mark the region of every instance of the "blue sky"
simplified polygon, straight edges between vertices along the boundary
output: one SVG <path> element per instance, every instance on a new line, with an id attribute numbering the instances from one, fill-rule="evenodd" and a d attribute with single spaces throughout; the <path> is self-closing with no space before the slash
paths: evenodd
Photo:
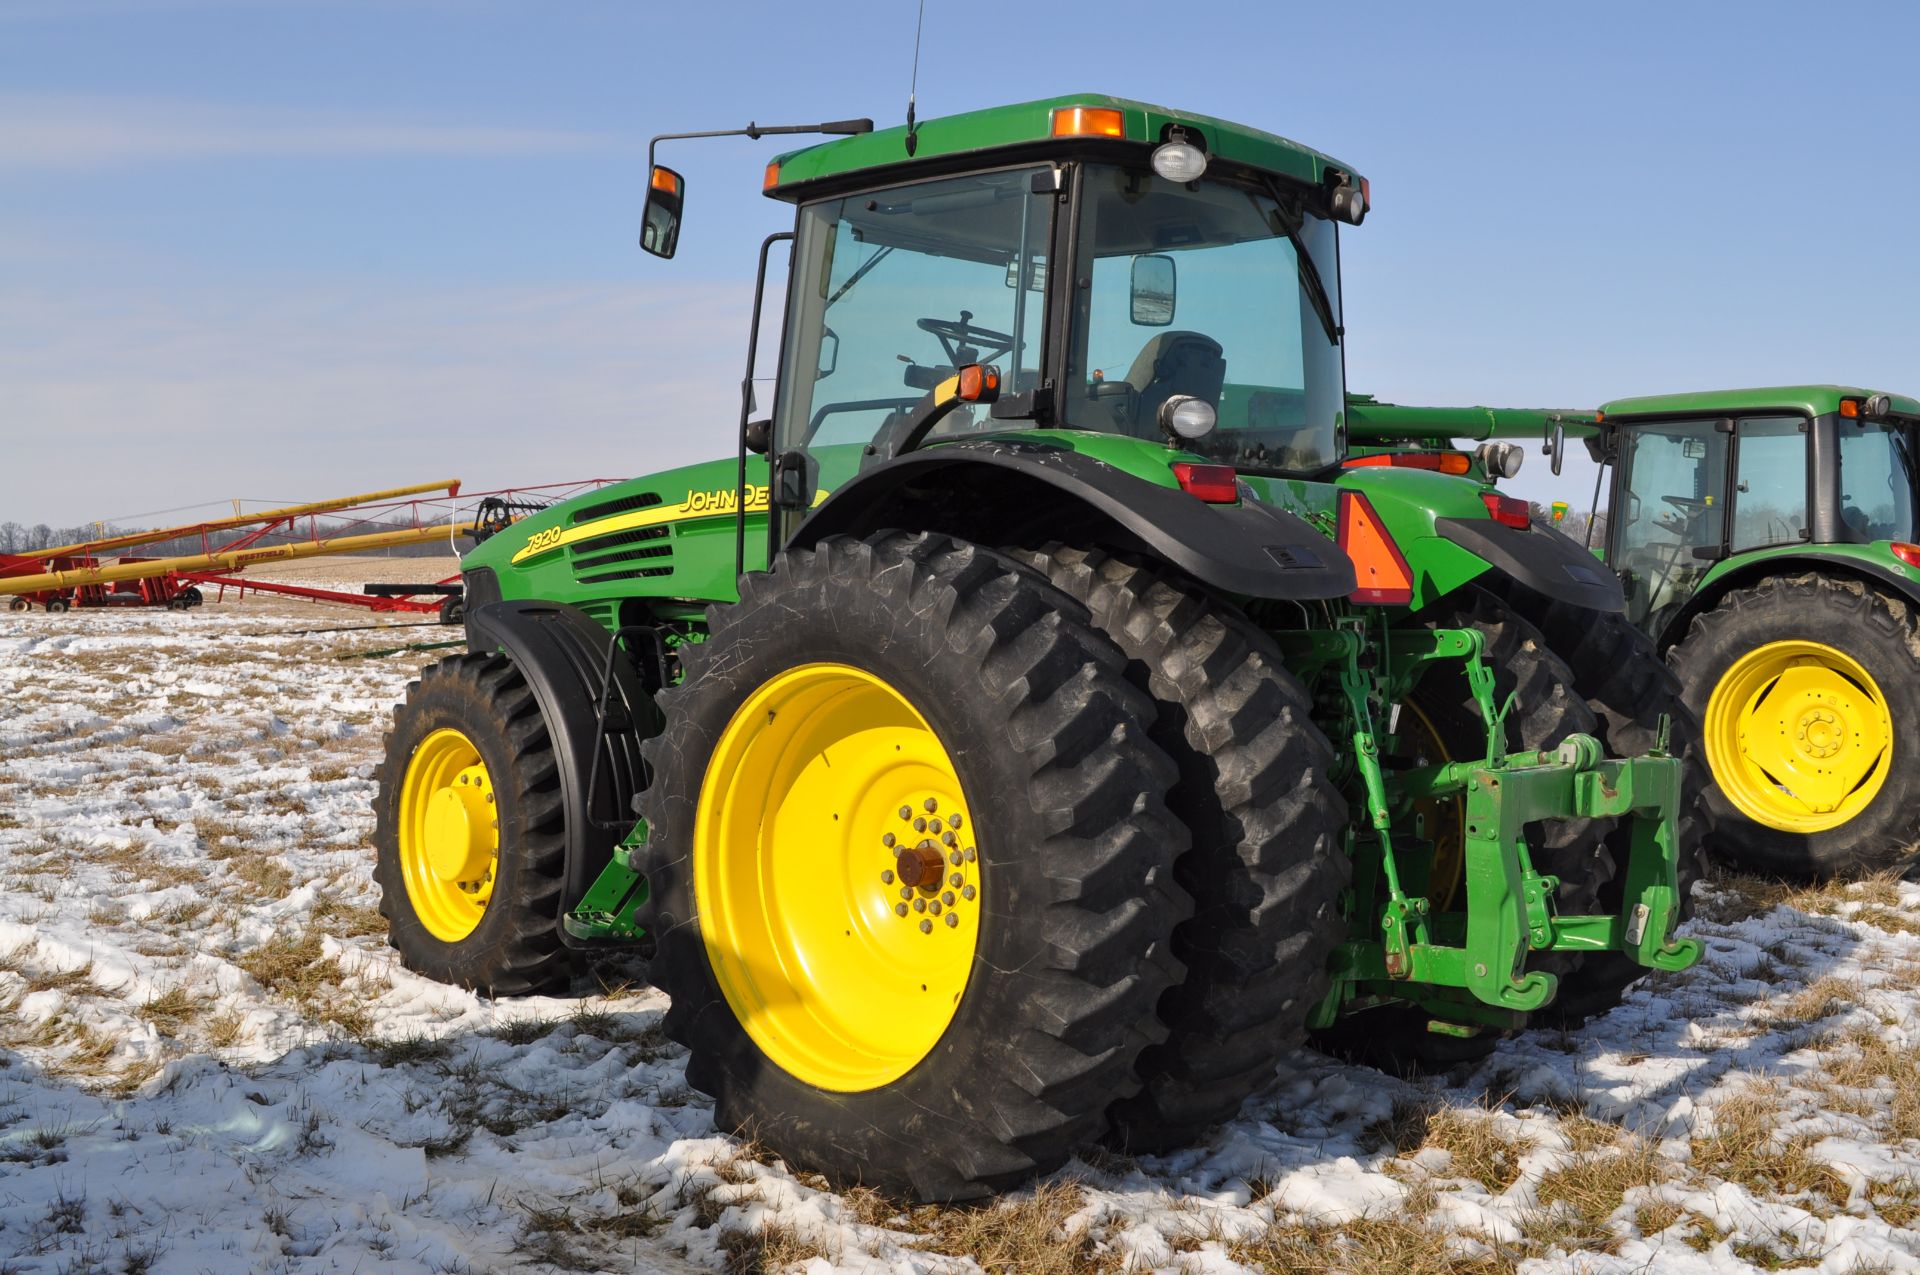
<path id="1" fill-rule="evenodd" d="M 757 240 L 789 220 L 757 187 L 775 141 L 680 143 L 664 153 L 689 178 L 689 222 L 677 261 L 659 263 L 634 247 L 650 133 L 868 114 L 889 125 L 903 116 L 913 33 L 911 1 L 797 5 L 405 0 L 0 0 L 0 517 L 62 524 L 232 497 L 291 500 L 459 474 L 471 488 L 633 473 L 728 451 Z M 1920 5 L 1418 5 L 930 3 L 919 85 L 923 117 L 1080 89 L 1124 94 L 1256 124 L 1338 155 L 1372 178 L 1376 211 L 1344 241 L 1351 385 L 1399 402 L 1579 405 L 1649 391 L 1823 379 L 1920 393 L 1919 111 L 1907 68 L 1920 41 Z M 1537 457 L 1517 489 L 1538 498 L 1552 490 Z"/>

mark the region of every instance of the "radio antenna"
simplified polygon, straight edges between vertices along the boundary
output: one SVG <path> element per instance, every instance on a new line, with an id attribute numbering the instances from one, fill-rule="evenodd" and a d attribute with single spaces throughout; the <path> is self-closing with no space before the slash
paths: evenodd
<path id="1" fill-rule="evenodd" d="M 909 99 L 906 120 L 907 131 L 905 138 L 906 153 L 910 158 L 914 155 L 917 147 L 916 116 L 917 72 L 924 18 L 925 0 L 919 0 Z"/>

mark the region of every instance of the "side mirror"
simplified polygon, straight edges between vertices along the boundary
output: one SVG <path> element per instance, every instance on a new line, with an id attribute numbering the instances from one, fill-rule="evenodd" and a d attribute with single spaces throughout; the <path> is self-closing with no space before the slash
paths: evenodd
<path id="1" fill-rule="evenodd" d="M 1550 468 L 1553 475 L 1558 476 L 1562 473 L 1565 445 L 1565 424 L 1557 419 L 1552 422 L 1542 451 L 1549 457 Z"/>
<path id="2" fill-rule="evenodd" d="M 684 200 L 684 178 L 673 170 L 657 165 L 651 169 L 647 198 L 644 208 L 640 245 L 646 252 L 664 258 L 672 258 L 675 254 Z"/>
<path id="3" fill-rule="evenodd" d="M 749 452 L 760 455 L 766 454 L 770 447 L 772 423 L 770 419 L 758 419 L 748 423 L 745 428 L 745 446 Z"/>
<path id="4" fill-rule="evenodd" d="M 1131 260 L 1130 318 L 1134 325 L 1162 327 L 1171 325 L 1174 319 L 1176 299 L 1176 267 L 1171 255 L 1137 255 Z"/>

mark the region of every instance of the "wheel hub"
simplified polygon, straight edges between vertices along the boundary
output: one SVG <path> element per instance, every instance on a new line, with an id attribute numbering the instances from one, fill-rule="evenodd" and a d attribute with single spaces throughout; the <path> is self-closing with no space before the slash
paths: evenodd
<path id="1" fill-rule="evenodd" d="M 1876 797 L 1884 780 L 1895 736 L 1890 711 L 1873 678 L 1857 660 L 1835 647 L 1801 638 L 1764 644 L 1737 658 L 1712 689 L 1705 718 L 1708 761 L 1722 792 L 1743 814 L 1767 827 L 1809 834 L 1837 826 L 1858 815 Z"/>
<path id="2" fill-rule="evenodd" d="M 490 868 L 496 836 L 493 795 L 483 766 L 464 769 L 453 786 L 438 789 L 429 800 L 426 818 L 426 854 L 431 871 L 442 881 L 476 886 Z"/>
<path id="3" fill-rule="evenodd" d="M 917 927 L 924 935 L 936 932 L 936 922 L 951 930 L 962 925 L 962 909 L 976 898 L 977 849 L 964 842 L 969 822 L 962 811 L 945 806 L 933 795 L 921 800 L 918 811 L 911 805 L 902 805 L 897 812 L 898 821 L 909 826 L 900 833 L 890 832 L 881 835 L 882 847 L 895 855 L 893 870 L 880 873 L 881 884 L 890 891 L 897 889 L 897 899 L 891 909 L 898 920 L 918 919 Z M 901 844 L 912 837 L 919 838 L 910 845 Z"/>

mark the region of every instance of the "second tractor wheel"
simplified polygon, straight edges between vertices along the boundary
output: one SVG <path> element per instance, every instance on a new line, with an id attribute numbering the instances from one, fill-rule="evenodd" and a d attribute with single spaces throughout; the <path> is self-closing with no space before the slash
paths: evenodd
<path id="1" fill-rule="evenodd" d="M 672 997 L 665 1030 L 689 1048 L 688 1083 L 715 1097 L 716 1121 L 831 1179 L 939 1201 L 980 1196 L 1050 1169 L 1106 1130 L 1109 1104 L 1140 1089 L 1135 1060 L 1165 1033 L 1154 1007 L 1181 973 L 1169 940 L 1192 907 L 1172 868 L 1188 837 L 1164 801 L 1177 771 L 1147 733 L 1154 706 L 1126 681 L 1122 659 L 1073 602 L 1006 557 L 944 537 L 885 532 L 865 540 L 837 538 L 777 556 L 769 572 L 744 576 L 740 602 L 711 608 L 707 641 L 682 650 L 686 680 L 661 695 L 667 730 L 644 748 L 654 779 L 644 795 L 655 982 Z"/>
<path id="2" fill-rule="evenodd" d="M 375 820 L 376 876 L 391 943 L 408 968 L 436 980 L 500 997 L 547 990 L 567 976 L 571 964 L 557 934 L 566 827 L 552 742 L 544 719 L 524 676 L 504 656 L 466 653 L 427 667 L 397 710 L 381 767 Z"/>
<path id="3" fill-rule="evenodd" d="M 1277 1057 L 1304 1038 L 1307 1015 L 1329 988 L 1328 960 L 1347 932 L 1338 901 L 1351 867 L 1341 842 L 1348 808 L 1329 778 L 1333 750 L 1314 722 L 1306 691 L 1284 667 L 1270 639 L 1247 619 L 1171 571 L 1087 550 L 1056 545 L 1021 555 L 1089 610 L 1095 623 L 1129 658 L 1129 677 L 1156 702 L 1153 737 L 1181 769 L 1168 804 L 1193 834 L 1193 846 L 1175 863 L 1175 876 L 1195 900 L 1194 916 L 1175 930 L 1173 952 L 1186 966 L 1186 980 L 1161 996 L 1160 1015 L 1170 1034 L 1141 1057 L 1143 1089 L 1113 1105 L 1113 1141 L 1125 1151 L 1158 1152 L 1186 1144 L 1206 1127 L 1233 1116 L 1244 1100 L 1274 1077 Z"/>
<path id="4" fill-rule="evenodd" d="M 1920 662 L 1915 617 L 1906 604 L 1853 581 L 1806 575 L 1735 590 L 1696 618 L 1670 656 L 1689 705 L 1701 716 L 1714 783 L 1706 797 L 1717 824 L 1712 847 L 1717 856 L 1751 871 L 1798 878 L 1825 877 L 1893 868 L 1909 861 L 1920 832 Z"/>

